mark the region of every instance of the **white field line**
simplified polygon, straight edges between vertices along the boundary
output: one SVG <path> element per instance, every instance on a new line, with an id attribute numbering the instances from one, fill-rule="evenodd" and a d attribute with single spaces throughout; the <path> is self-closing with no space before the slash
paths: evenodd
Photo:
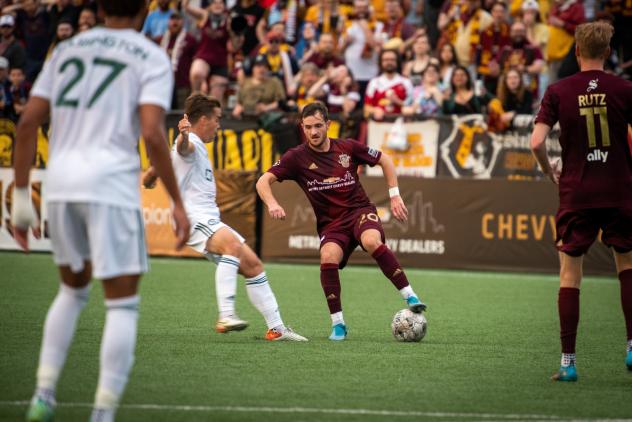
<path id="1" fill-rule="evenodd" d="M 445 412 L 402 411 L 367 409 L 329 409 L 298 407 L 268 407 L 246 406 L 220 406 L 184 405 L 134 404 L 123 404 L 119 408 L 135 410 L 192 412 L 214 413 L 221 412 L 266 413 L 326 414 L 353 415 L 399 417 L 427 417 L 461 419 L 506 420 L 553 421 L 559 422 L 578 421 L 585 421 L 632 422 L 632 419 L 568 419 L 552 415 L 522 414 L 465 413 Z M 0 401 L 0 407 L 26 407 L 30 401 Z M 58 403 L 58 407 L 81 408 L 91 408 L 93 403 L 77 403 L 64 402 Z"/>

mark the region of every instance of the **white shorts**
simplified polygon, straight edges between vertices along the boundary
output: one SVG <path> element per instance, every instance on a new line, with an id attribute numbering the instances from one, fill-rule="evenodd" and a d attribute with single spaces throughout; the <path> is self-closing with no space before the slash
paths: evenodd
<path id="1" fill-rule="evenodd" d="M 68 266 L 75 274 L 83 270 L 85 261 L 91 261 L 93 276 L 98 279 L 107 279 L 124 275 L 137 275 L 148 271 L 148 261 L 145 240 L 143 219 L 140 210 L 130 209 L 105 204 L 65 202 L 50 202 L 48 206 L 49 233 L 55 263 L 59 266 Z"/>
<path id="2" fill-rule="evenodd" d="M 208 239 L 212 237 L 214 233 L 223 228 L 229 229 L 237 238 L 242 244 L 245 243 L 245 239 L 236 231 L 221 221 L 214 219 L 202 220 L 202 221 L 191 219 L 192 227 L 190 236 L 187 245 L 199 253 L 203 255 L 210 261 L 217 263 L 219 262 L 220 255 L 212 253 L 206 250 L 206 246 Z"/>

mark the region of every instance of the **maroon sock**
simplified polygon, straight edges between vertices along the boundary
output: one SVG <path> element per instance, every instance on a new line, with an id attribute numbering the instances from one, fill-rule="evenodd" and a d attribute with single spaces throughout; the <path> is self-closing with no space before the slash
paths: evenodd
<path id="1" fill-rule="evenodd" d="M 372 256 L 376 261 L 384 274 L 398 290 L 410 286 L 406 276 L 393 252 L 384 244 L 382 244 L 373 252 Z"/>
<path id="2" fill-rule="evenodd" d="M 338 264 L 321 264 L 321 270 L 320 274 L 321 284 L 326 298 L 330 313 L 333 314 L 342 311 L 341 300 L 340 298 L 341 288 L 338 270 L 339 268 Z"/>
<path id="3" fill-rule="evenodd" d="M 560 323 L 560 334 L 562 349 L 562 353 L 575 353 L 575 349 L 578 323 L 579 323 L 579 298 L 580 290 L 576 288 L 565 288 L 563 287 L 559 289 L 558 302 L 558 308 Z"/>
<path id="4" fill-rule="evenodd" d="M 632 269 L 628 269 L 623 271 L 619 273 L 620 287 L 621 302 L 626 324 L 627 336 L 627 340 L 632 340 Z"/>

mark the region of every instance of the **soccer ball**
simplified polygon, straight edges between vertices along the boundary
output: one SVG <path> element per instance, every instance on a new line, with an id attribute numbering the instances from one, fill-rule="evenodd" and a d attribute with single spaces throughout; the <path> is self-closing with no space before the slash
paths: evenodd
<path id="1" fill-rule="evenodd" d="M 391 325 L 392 332 L 396 340 L 406 342 L 418 342 L 422 340 L 426 334 L 427 328 L 427 319 L 420 313 L 414 313 L 408 309 L 402 309 L 394 315 Z"/>

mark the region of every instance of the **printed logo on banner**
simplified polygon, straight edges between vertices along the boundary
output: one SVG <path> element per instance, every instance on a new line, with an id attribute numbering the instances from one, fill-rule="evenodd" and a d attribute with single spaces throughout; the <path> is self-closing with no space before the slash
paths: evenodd
<path id="1" fill-rule="evenodd" d="M 446 165 L 454 178 L 469 177 L 485 179 L 490 177 L 500 151 L 501 146 L 496 135 L 488 131 L 487 126 L 481 115 L 469 115 L 465 116 L 453 116 L 452 130 L 449 136 L 440 146 L 442 160 Z"/>
<path id="2" fill-rule="evenodd" d="M 403 150 L 389 148 L 389 135 L 394 123 L 389 123 L 369 121 L 368 136 L 367 138 L 370 156 L 375 151 L 376 156 L 379 149 L 392 158 L 398 175 L 405 175 L 427 177 L 435 177 L 437 165 L 437 149 L 439 129 L 439 122 L 430 119 L 419 122 L 404 122 L 407 149 Z M 381 166 L 366 167 L 366 174 L 370 176 L 382 176 Z"/>

